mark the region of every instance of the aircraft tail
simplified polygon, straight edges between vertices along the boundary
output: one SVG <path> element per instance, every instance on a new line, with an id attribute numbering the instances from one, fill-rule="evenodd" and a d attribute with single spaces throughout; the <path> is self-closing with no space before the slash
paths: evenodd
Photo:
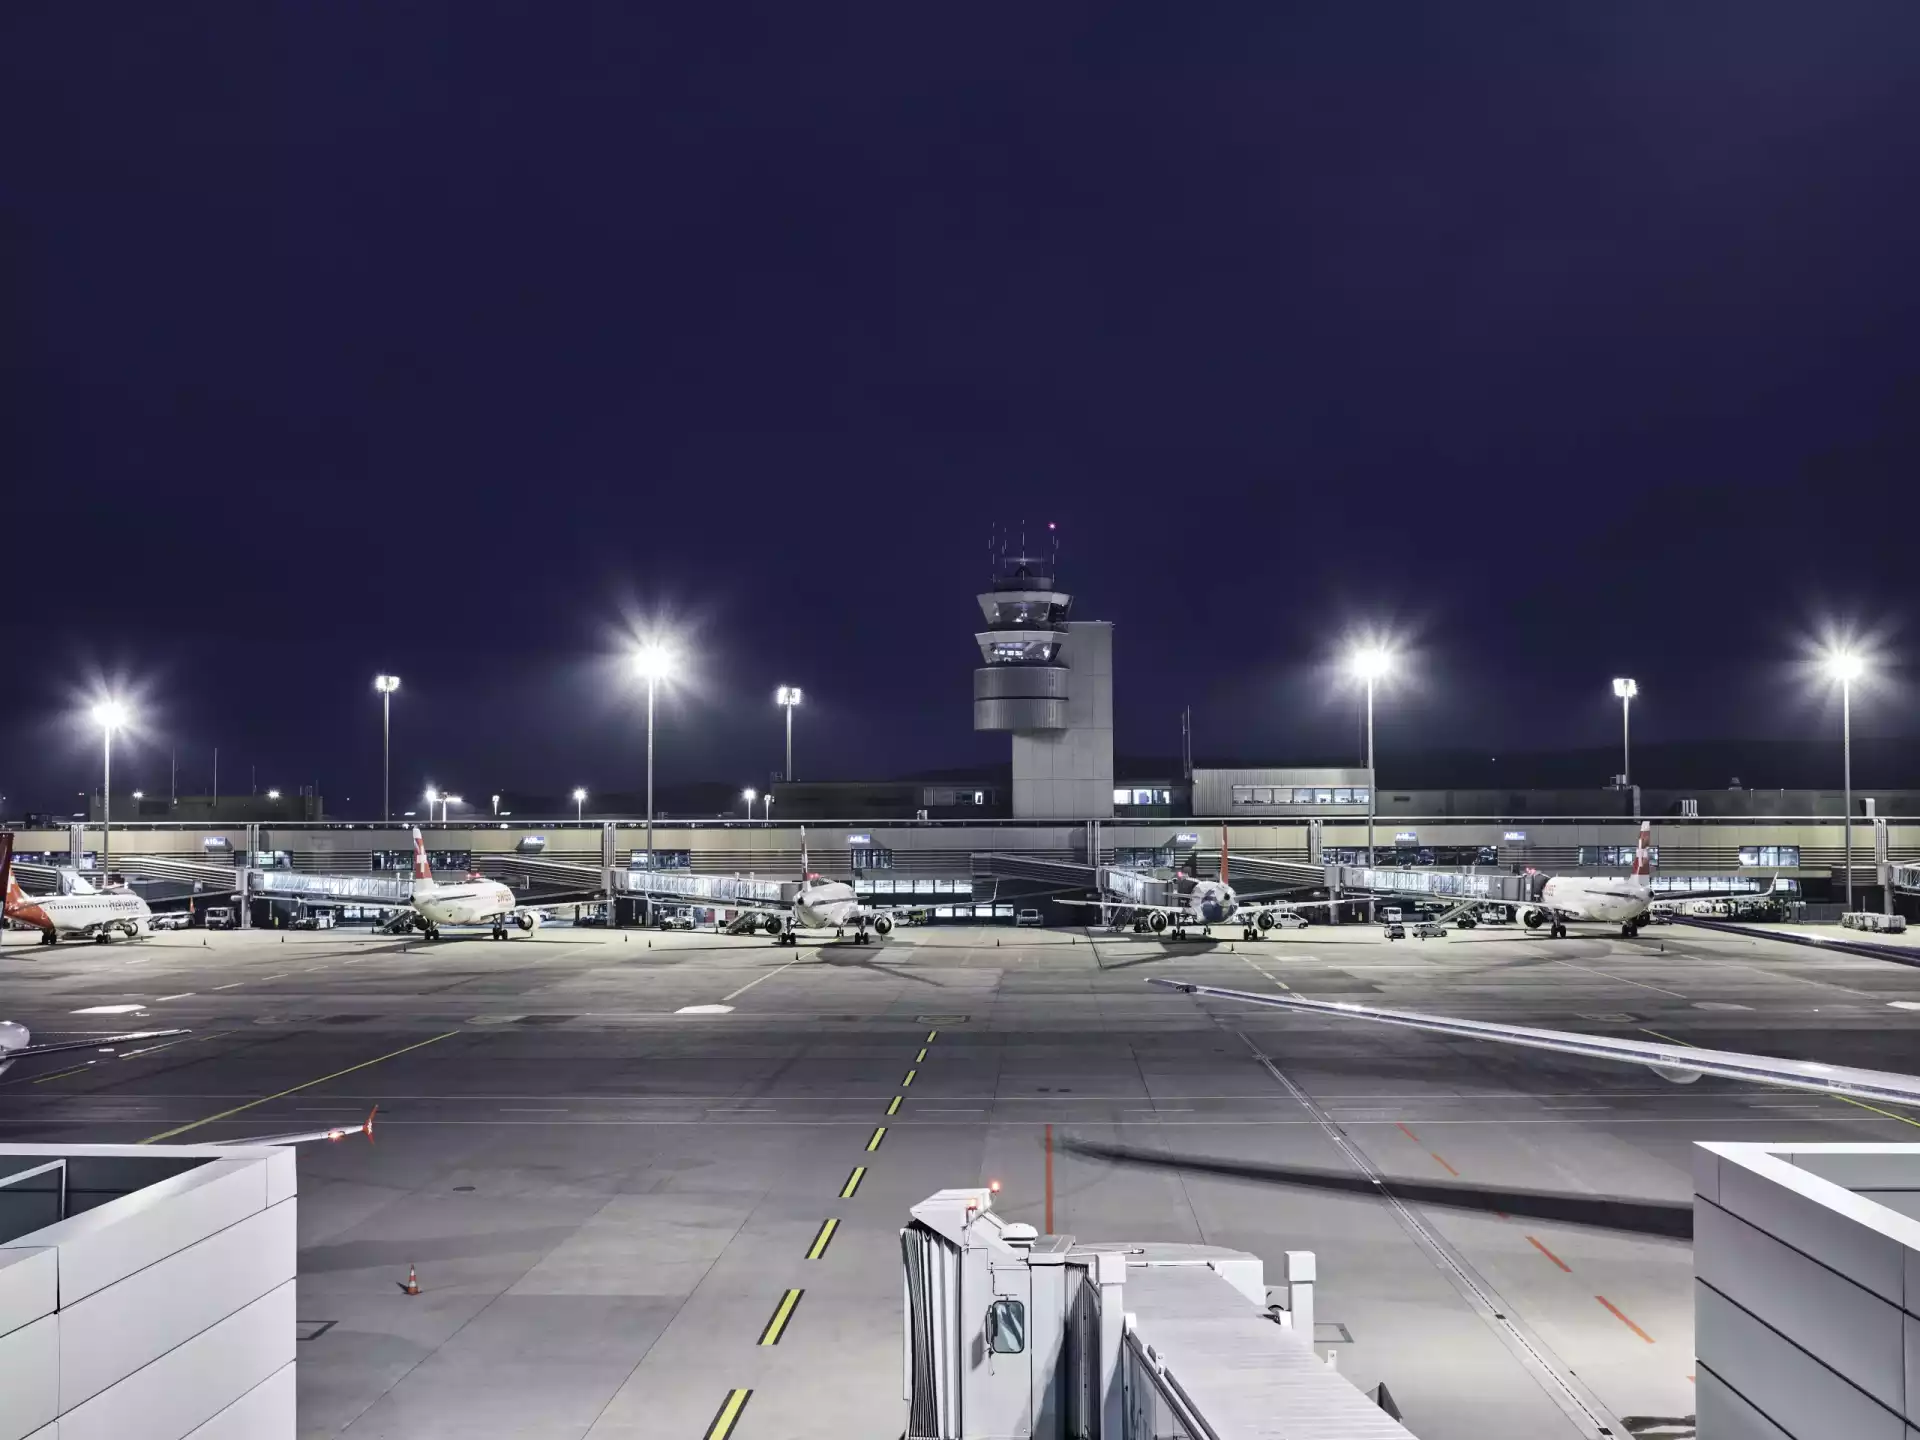
<path id="1" fill-rule="evenodd" d="M 1219 878 L 1222 884 L 1227 884 L 1229 880 L 1229 848 L 1228 828 L 1223 824 L 1221 828 L 1221 848 Z"/>
<path id="2" fill-rule="evenodd" d="M 1643 820 L 1640 827 L 1631 874 L 1637 877 L 1651 877 L 1650 821 Z"/>
<path id="3" fill-rule="evenodd" d="M 4 890 L 6 908 L 11 908 L 25 899 L 12 868 L 12 859 L 15 836 L 13 832 L 0 832 L 0 889 Z"/>
<path id="4" fill-rule="evenodd" d="M 805 828 L 803 825 L 800 830 L 801 847 L 800 864 L 800 878 L 803 883 L 810 878 L 810 863 Z"/>
<path id="5" fill-rule="evenodd" d="M 412 840 L 414 854 L 412 876 L 416 890 L 423 887 L 432 888 L 435 882 L 420 829 L 416 826 L 412 830 Z"/>

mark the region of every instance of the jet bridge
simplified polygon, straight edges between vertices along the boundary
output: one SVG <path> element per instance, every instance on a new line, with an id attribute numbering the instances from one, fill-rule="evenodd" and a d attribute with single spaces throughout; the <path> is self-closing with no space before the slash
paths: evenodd
<path id="1" fill-rule="evenodd" d="M 1526 904 L 1536 900 L 1545 878 L 1536 874 L 1517 874 L 1495 871 L 1454 871 L 1331 864 L 1324 867 L 1324 883 L 1334 895 L 1373 894 L 1430 898 L 1457 903 L 1481 899 L 1489 903 Z"/>
<path id="2" fill-rule="evenodd" d="M 908 1440 L 1265 1440 L 1269 1437 L 1340 1437 L 1344 1440 L 1407 1440 L 1409 1433 L 1386 1411 L 1387 1396 L 1371 1399 L 1319 1357 L 1312 1345 L 1314 1256 L 1290 1251 L 1286 1286 L 1267 1291 L 1261 1258 L 1222 1247 L 1186 1244 L 1082 1243 L 1069 1235 L 1038 1235 L 1031 1226 L 1002 1221 L 988 1189 L 948 1189 L 914 1206 L 901 1238 L 904 1271 L 903 1390 L 909 1405 Z"/>

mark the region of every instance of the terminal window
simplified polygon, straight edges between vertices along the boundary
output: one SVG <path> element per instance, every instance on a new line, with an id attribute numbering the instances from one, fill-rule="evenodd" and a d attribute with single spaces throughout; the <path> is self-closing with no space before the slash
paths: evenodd
<path id="1" fill-rule="evenodd" d="M 891 869 L 893 864 L 893 854 L 890 849 L 877 847 L 861 847 L 850 850 L 852 870 L 859 871 L 878 869 Z"/>
<path id="2" fill-rule="evenodd" d="M 1140 788 L 1120 787 L 1113 790 L 1113 804 L 1118 805 L 1169 805 L 1173 802 L 1171 789 L 1159 788 Z"/>
<path id="3" fill-rule="evenodd" d="M 431 850 L 427 852 L 429 867 L 435 870 L 467 870 L 471 868 L 471 852 L 467 850 Z M 371 851 L 371 868 L 375 870 L 411 870 L 413 863 L 413 850 Z"/>
<path id="4" fill-rule="evenodd" d="M 1744 867 L 1798 868 L 1801 864 L 1800 847 L 1796 845 L 1764 845 L 1760 846 L 1742 846 L 1739 850 L 1739 863 Z"/>
<path id="5" fill-rule="evenodd" d="M 655 850 L 653 865 L 649 866 L 647 852 L 644 848 L 636 848 L 630 855 L 630 869 L 691 870 L 691 855 L 689 850 Z"/>
<path id="6" fill-rule="evenodd" d="M 1237 806 L 1252 805 L 1331 805 L 1368 804 L 1370 796 L 1369 787 L 1297 787 L 1233 786 L 1231 792 L 1231 803 Z"/>
<path id="7" fill-rule="evenodd" d="M 1174 860 L 1173 847 L 1122 847 L 1115 848 L 1114 864 L 1117 868 L 1148 869 L 1173 866 Z"/>
<path id="8" fill-rule="evenodd" d="M 1577 851 L 1577 864 L 1581 866 L 1606 867 L 1630 867 L 1635 863 L 1636 845 L 1618 845 L 1580 846 Z M 1654 845 L 1649 847 L 1649 862 L 1658 865 L 1659 847 Z"/>

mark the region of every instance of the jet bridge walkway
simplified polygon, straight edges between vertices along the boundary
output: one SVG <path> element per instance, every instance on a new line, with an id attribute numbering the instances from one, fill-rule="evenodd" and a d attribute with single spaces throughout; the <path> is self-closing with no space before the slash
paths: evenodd
<path id="1" fill-rule="evenodd" d="M 982 1440 L 1013 1435 L 1059 1440 L 1409 1440 L 1384 1391 L 1372 1399 L 1323 1360 L 1313 1346 L 1314 1256 L 1289 1251 L 1285 1285 L 1269 1291 L 1259 1256 L 1210 1245 L 1113 1242 L 1087 1243 L 1001 1220 L 989 1189 L 948 1189 L 914 1206 L 901 1238 L 904 1276 L 902 1381 L 909 1412 L 906 1440 Z"/>

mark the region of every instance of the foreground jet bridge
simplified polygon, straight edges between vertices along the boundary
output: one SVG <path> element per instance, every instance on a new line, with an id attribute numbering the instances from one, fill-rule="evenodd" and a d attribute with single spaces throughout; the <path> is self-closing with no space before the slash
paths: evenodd
<path id="1" fill-rule="evenodd" d="M 633 871 L 614 871 L 614 888 L 621 893 L 717 906 L 738 903 L 770 905 L 790 905 L 798 891 L 800 882 L 793 880 L 772 880 L 747 877 L 696 874 L 685 872 Z"/>
<path id="2" fill-rule="evenodd" d="M 1286 1286 L 1269 1293 L 1259 1256 L 1215 1246 L 1188 1244 L 1079 1243 L 1072 1235 L 1044 1235 L 994 1214 L 989 1189 L 948 1189 L 914 1206 L 901 1236 L 904 1285 L 903 1393 L 910 1406 L 906 1440 L 1000 1440 L 1011 1435 L 1046 1440 L 1162 1440 L 1167 1437 L 1214 1440 L 1409 1440 L 1384 1390 L 1372 1399 L 1321 1359 L 1313 1347 L 1314 1255 L 1288 1252 Z"/>

